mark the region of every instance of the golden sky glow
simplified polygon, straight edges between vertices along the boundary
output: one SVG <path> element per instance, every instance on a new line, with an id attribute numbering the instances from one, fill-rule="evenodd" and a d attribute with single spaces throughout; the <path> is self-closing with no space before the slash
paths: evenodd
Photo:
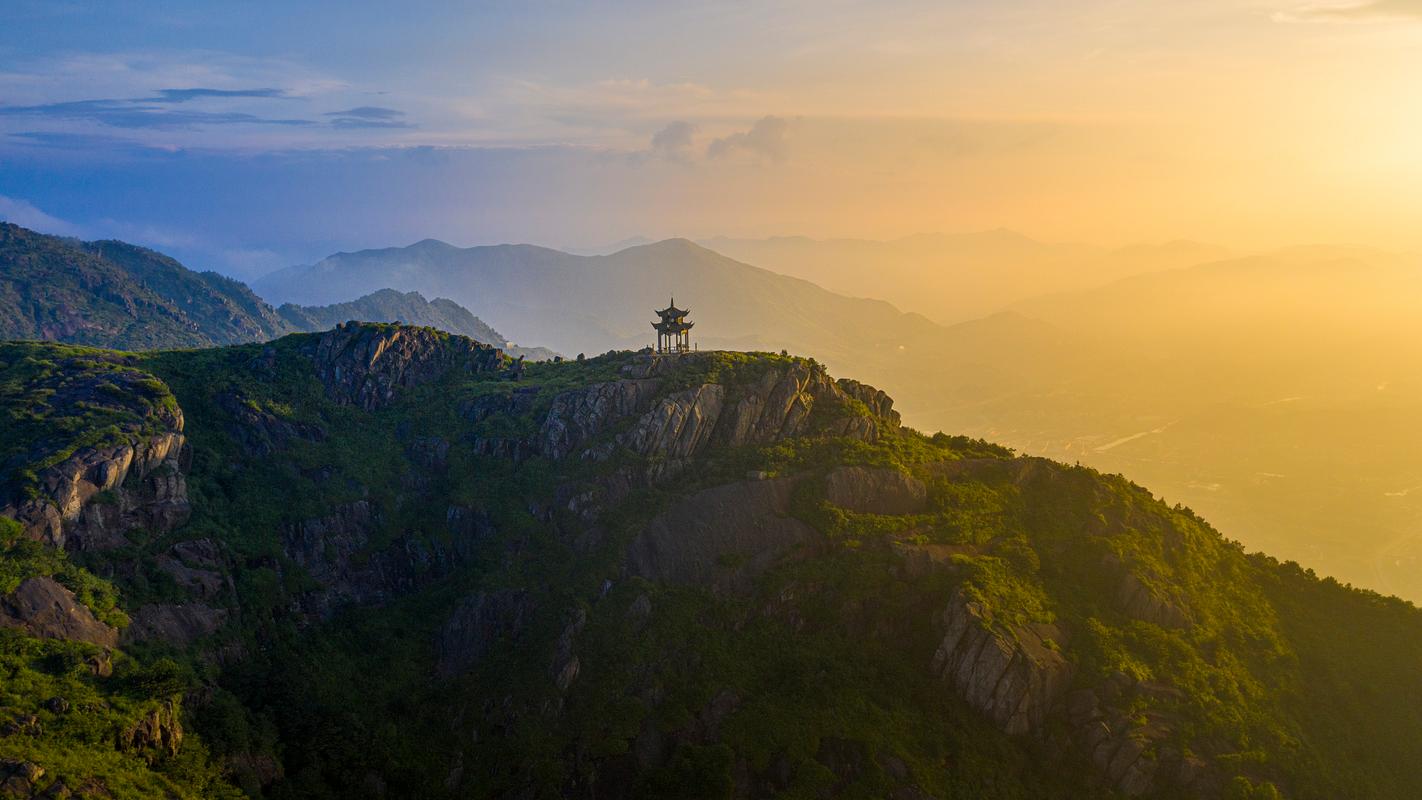
<path id="1" fill-rule="evenodd" d="M 799 0 L 774 3 L 616 3 L 593 10 L 543 4 L 455 9 L 393 18 L 375 3 L 289 10 L 280 21 L 243 7 L 66 17 L 63 5 L 22 2 L 0 44 L 0 208 L 80 234 L 123 236 L 210 257 L 218 269 L 261 271 L 339 247 L 386 245 L 433 235 L 463 244 L 498 240 L 590 245 L 627 237 L 808 235 L 888 238 L 919 232 L 1007 227 L 1045 238 L 1117 244 L 1184 237 L 1248 248 L 1332 240 L 1422 250 L 1422 0 L 1204 0 L 1200 2 L 860 2 Z M 136 152 L 149 159 L 142 176 L 196 193 L 221 183 L 223 195 L 178 206 L 127 201 L 111 207 L 56 178 L 65 171 L 129 183 Z M 256 157 L 287 159 L 245 193 L 239 185 Z M 228 207 L 221 226 L 196 214 L 218 202 Z M 403 197 L 395 206 L 355 200 L 369 194 Z M 268 249 L 266 261 L 223 254 Z M 411 166 L 383 174 L 379 165 L 403 159 Z M 292 180 L 296 160 L 317 171 Z"/>

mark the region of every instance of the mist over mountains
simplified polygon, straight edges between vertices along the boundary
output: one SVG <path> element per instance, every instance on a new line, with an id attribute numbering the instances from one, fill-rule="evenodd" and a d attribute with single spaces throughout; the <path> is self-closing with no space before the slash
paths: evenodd
<path id="1" fill-rule="evenodd" d="M 899 359 L 900 348 L 937 335 L 941 328 L 919 315 L 905 314 L 884 301 L 843 297 L 809 282 L 742 263 L 683 239 L 672 239 L 603 256 L 581 256 L 527 244 L 459 248 L 429 239 L 407 247 L 336 254 L 316 264 L 281 270 L 253 283 L 255 290 L 274 302 L 328 303 L 378 285 L 448 297 L 470 308 L 517 342 L 534 341 L 562 352 L 598 352 L 613 348 L 639 348 L 651 343 L 650 315 L 676 294 L 683 308 L 689 306 L 697 326 L 692 335 L 705 348 L 776 351 L 787 348 L 832 363 L 862 362 L 876 364 Z"/>
<path id="2" fill-rule="evenodd" d="M 939 322 L 950 323 L 981 317 L 1040 294 L 1091 288 L 1119 278 L 1200 263 L 1225 257 L 1228 248 L 1185 240 L 1111 248 L 1081 244 L 1043 242 L 1007 229 L 957 234 L 921 234 L 888 241 L 856 239 L 818 239 L 797 236 L 748 239 L 717 237 L 701 242 L 717 252 L 788 275 L 805 278 L 838 293 L 889 300 L 901 309 L 919 312 Z"/>

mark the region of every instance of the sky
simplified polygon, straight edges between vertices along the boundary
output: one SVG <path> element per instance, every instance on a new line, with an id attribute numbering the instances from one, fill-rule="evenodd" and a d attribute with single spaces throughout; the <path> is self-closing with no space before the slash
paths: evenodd
<path id="1" fill-rule="evenodd" d="M 0 35 L 0 217 L 47 232 L 139 242 L 172 253 L 191 266 L 248 278 L 342 250 L 401 245 L 431 236 L 461 245 L 511 241 L 586 248 L 630 237 L 795 235 L 878 238 L 1007 227 L 1048 240 L 1120 244 L 1188 238 L 1250 248 L 1330 240 L 1409 250 L 1422 247 L 1422 0 L 1113 0 L 954 2 L 624 2 L 576 3 L 172 2 L 6 0 Z"/>

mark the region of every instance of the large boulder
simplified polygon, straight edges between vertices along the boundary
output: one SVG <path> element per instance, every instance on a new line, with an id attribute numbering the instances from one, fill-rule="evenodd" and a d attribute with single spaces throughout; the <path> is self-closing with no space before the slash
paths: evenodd
<path id="1" fill-rule="evenodd" d="M 31 577 L 22 581 L 15 591 L 0 600 L 0 627 L 18 628 L 36 637 L 86 642 L 109 648 L 117 646 L 119 630 L 98 620 L 89 609 L 78 602 L 73 592 L 49 577 Z"/>
<path id="2" fill-rule="evenodd" d="M 830 503 L 850 511 L 886 515 L 901 515 L 924 513 L 927 509 L 927 487 L 920 481 L 895 469 L 858 466 L 844 466 L 833 470 L 826 478 L 826 498 Z"/>

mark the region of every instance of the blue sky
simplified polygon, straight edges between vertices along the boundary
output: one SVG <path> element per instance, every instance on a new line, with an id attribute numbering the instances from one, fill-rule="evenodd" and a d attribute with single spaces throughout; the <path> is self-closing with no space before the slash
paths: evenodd
<path id="1" fill-rule="evenodd" d="M 514 3 L 183 3 L 8 0 L 0 33 L 0 217 L 56 233 L 135 240 L 175 254 L 191 265 L 246 277 L 341 250 L 409 243 L 432 235 L 459 244 L 525 240 L 550 245 L 597 245 L 631 236 L 794 235 L 891 237 L 922 231 L 1012 227 L 1050 238 L 1124 242 L 1185 236 L 1246 243 L 1285 243 L 1297 232 L 1392 244 L 1422 205 L 1407 193 L 1422 171 L 1417 132 L 1415 65 L 1422 1 L 1203 0 L 1197 3 L 916 2 Z M 1379 210 L 1367 217 L 1323 216 L 1321 199 Z"/>

